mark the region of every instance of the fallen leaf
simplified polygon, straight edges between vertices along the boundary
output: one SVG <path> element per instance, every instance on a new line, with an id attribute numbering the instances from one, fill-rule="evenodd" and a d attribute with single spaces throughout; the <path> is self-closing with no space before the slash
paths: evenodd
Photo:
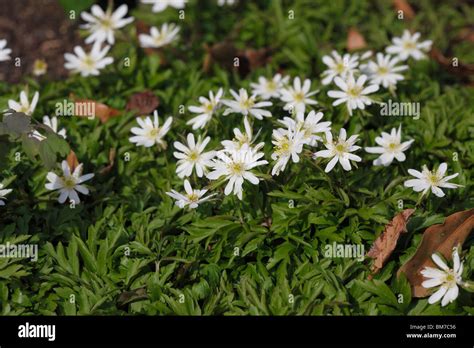
<path id="1" fill-rule="evenodd" d="M 129 111 L 135 111 L 139 115 L 148 115 L 152 113 L 159 105 L 159 99 L 150 91 L 142 91 L 144 92 L 139 92 L 132 95 L 129 99 L 125 108 Z"/>
<path id="2" fill-rule="evenodd" d="M 74 151 L 72 150 L 70 150 L 69 155 L 68 155 L 66 160 L 69 166 L 71 173 L 73 173 L 75 169 L 79 164 L 77 157 Z"/>
<path id="3" fill-rule="evenodd" d="M 432 254 L 438 252 L 442 254 L 447 259 L 450 261 L 453 247 L 463 243 L 474 228 L 474 209 L 467 210 L 455 213 L 447 217 L 443 224 L 439 224 L 433 225 L 426 229 L 421 242 L 414 256 L 399 269 L 398 273 L 403 272 L 411 284 L 413 297 L 427 297 L 432 291 L 421 286 L 421 283 L 426 279 L 419 273 L 425 266 L 438 268 L 431 259 Z"/>
<path id="4" fill-rule="evenodd" d="M 404 18 L 411 20 L 412 19 L 415 17 L 415 12 L 409 3 L 405 0 L 393 0 L 393 4 L 396 10 L 398 11 L 402 11 L 403 13 Z"/>
<path id="5" fill-rule="evenodd" d="M 111 148 L 109 151 L 109 161 L 108 165 L 101 169 L 100 174 L 106 174 L 110 172 L 114 165 L 115 161 L 116 154 L 116 150 L 115 148 Z"/>
<path id="6" fill-rule="evenodd" d="M 463 63 L 458 60 L 457 62 L 457 66 L 453 65 L 453 61 L 454 57 L 447 57 L 440 51 L 434 47 L 430 51 L 430 56 L 436 61 L 446 70 L 452 74 L 458 76 L 462 78 L 466 78 L 470 75 L 474 75 L 474 64 L 469 64 Z"/>
<path id="7" fill-rule="evenodd" d="M 121 114 L 122 113 L 118 110 L 110 107 L 105 104 L 93 100 L 87 99 L 75 99 L 76 104 L 77 103 L 92 103 L 94 106 L 95 112 L 95 116 L 99 118 L 102 123 L 106 122 L 111 118 L 115 117 Z"/>
<path id="8" fill-rule="evenodd" d="M 401 233 L 405 233 L 408 220 L 415 210 L 413 209 L 405 209 L 394 217 L 386 226 L 383 233 L 377 238 L 366 256 L 373 258 L 374 262 L 371 269 L 372 273 L 369 277 L 369 279 L 381 269 L 394 250 Z"/>
<path id="9" fill-rule="evenodd" d="M 348 32 L 347 41 L 347 45 L 346 43 L 347 49 L 348 51 L 352 51 L 362 49 L 366 47 L 367 45 L 365 40 L 361 33 L 354 27 L 351 27 Z"/>
<path id="10" fill-rule="evenodd" d="M 147 291 L 145 287 L 141 287 L 134 290 L 122 292 L 118 297 L 117 300 L 117 305 L 120 307 L 124 307 L 131 303 L 138 301 L 143 300 L 148 298 Z"/>
<path id="11" fill-rule="evenodd" d="M 211 46 L 205 45 L 204 48 L 206 52 L 203 63 L 203 72 L 209 72 L 213 63 L 217 63 L 222 67 L 228 70 L 232 70 L 237 69 L 237 70 L 241 76 L 245 76 L 252 71 L 259 67 L 263 66 L 270 61 L 272 49 L 270 48 L 261 48 L 259 49 L 249 48 L 238 50 L 232 42 L 227 40 L 222 42 L 217 43 Z"/>

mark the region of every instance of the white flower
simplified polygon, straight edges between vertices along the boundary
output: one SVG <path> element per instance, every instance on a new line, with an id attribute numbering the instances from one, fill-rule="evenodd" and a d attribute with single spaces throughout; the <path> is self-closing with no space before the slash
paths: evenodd
<path id="1" fill-rule="evenodd" d="M 357 54 L 351 55 L 347 53 L 343 56 L 339 55 L 336 51 L 332 51 L 332 57 L 328 55 L 323 56 L 322 59 L 323 63 L 328 66 L 328 69 L 323 72 L 322 75 L 325 78 L 321 81 L 324 85 L 328 85 L 337 75 L 345 80 L 349 73 L 356 73 L 359 62 L 358 61 L 359 58 Z"/>
<path id="2" fill-rule="evenodd" d="M 7 198 L 5 196 L 9 194 L 12 190 L 13 189 L 3 189 L 4 185 L 2 184 L 0 184 L 0 206 L 4 206 L 5 204 L 5 202 L 3 200 Z"/>
<path id="3" fill-rule="evenodd" d="M 377 159 L 373 161 L 373 165 L 377 166 L 381 165 L 386 166 L 390 165 L 395 158 L 400 162 L 405 161 L 406 157 L 403 152 L 407 150 L 411 145 L 414 140 L 410 140 L 402 143 L 401 140 L 401 124 L 398 129 L 392 128 L 391 133 L 382 132 L 381 137 L 376 137 L 375 142 L 381 146 L 375 147 L 366 147 L 365 150 L 366 152 L 376 154 L 382 154 Z"/>
<path id="4" fill-rule="evenodd" d="M 186 124 L 191 125 L 194 130 L 204 128 L 207 123 L 211 120 L 213 115 L 216 111 L 220 105 L 220 100 L 223 94 L 223 90 L 221 87 L 217 92 L 215 96 L 211 90 L 209 93 L 209 99 L 201 96 L 199 99 L 201 106 L 189 106 L 188 108 L 190 112 L 196 113 L 200 114 L 187 122 Z"/>
<path id="5" fill-rule="evenodd" d="M 338 161 L 342 166 L 344 170 L 349 171 L 351 170 L 351 165 L 350 160 L 358 162 L 362 161 L 360 157 L 351 153 L 361 148 L 353 144 L 357 141 L 358 135 L 353 135 L 348 139 L 346 139 L 347 135 L 345 128 L 341 128 L 338 139 L 334 141 L 331 133 L 329 132 L 326 133 L 326 141 L 324 144 L 327 150 L 318 151 L 314 154 L 314 158 L 320 157 L 327 158 L 332 158 L 327 165 L 325 169 L 326 173 L 331 171 L 334 167 Z"/>
<path id="6" fill-rule="evenodd" d="M 163 126 L 159 128 L 159 122 L 158 113 L 155 109 L 154 114 L 154 120 L 152 121 L 151 117 L 147 116 L 145 119 L 137 118 L 137 121 L 140 127 L 135 127 L 131 128 L 131 132 L 136 135 L 129 138 L 130 142 L 134 143 L 138 146 L 150 147 L 156 144 L 161 148 L 166 148 L 166 143 L 163 138 L 170 129 L 171 124 L 173 119 L 172 117 L 168 117 Z"/>
<path id="7" fill-rule="evenodd" d="M 11 59 L 10 54 L 12 49 L 6 48 L 7 42 L 5 39 L 1 39 L 3 40 L 0 40 L 0 61 L 5 61 Z"/>
<path id="8" fill-rule="evenodd" d="M 262 109 L 262 107 L 267 107 L 272 105 L 272 103 L 268 101 L 257 102 L 255 95 L 249 97 L 247 92 L 245 89 L 241 88 L 238 95 L 234 90 L 229 90 L 235 100 L 227 100 L 223 99 L 222 103 L 229 107 L 229 108 L 225 110 L 224 115 L 227 115 L 231 113 L 240 113 L 245 116 L 249 115 L 249 114 L 260 120 L 264 117 L 271 117 L 272 115 L 270 111 Z"/>
<path id="9" fill-rule="evenodd" d="M 44 116 L 43 119 L 43 124 L 44 124 L 50 128 L 57 134 L 61 136 L 65 139 L 67 138 L 66 134 L 66 130 L 67 129 L 63 128 L 59 131 L 58 130 L 58 121 L 56 116 L 51 117 L 51 118 L 48 116 Z M 32 136 L 41 141 L 47 138 L 41 134 L 37 131 L 35 131 L 37 130 L 33 131 Z"/>
<path id="10" fill-rule="evenodd" d="M 180 178 L 189 177 L 192 173 L 195 166 L 198 177 L 202 177 L 207 171 L 207 169 L 212 163 L 211 159 L 215 156 L 215 151 L 203 152 L 210 140 L 210 136 L 206 137 L 201 143 L 201 139 L 200 135 L 196 144 L 193 133 L 189 133 L 187 137 L 187 146 L 179 142 L 174 142 L 174 147 L 181 152 L 174 152 L 173 154 L 178 160 L 176 171 L 177 174 Z"/>
<path id="11" fill-rule="evenodd" d="M 32 115 L 36 107 L 39 97 L 39 92 L 35 92 L 30 104 L 27 94 L 25 91 L 21 91 L 20 94 L 20 102 L 17 102 L 13 100 L 8 100 L 8 104 L 9 108 L 14 110 L 17 112 L 22 112 L 28 115 Z"/>
<path id="12" fill-rule="evenodd" d="M 440 269 L 429 267 L 425 267 L 420 273 L 429 280 L 423 281 L 422 286 L 425 288 L 431 288 L 439 286 L 438 290 L 431 295 L 428 300 L 428 303 L 433 304 L 437 302 L 441 299 L 441 305 L 444 306 L 452 302 L 458 297 L 459 291 L 458 284 L 462 284 L 462 279 L 463 265 L 460 259 L 457 248 L 453 248 L 452 256 L 453 260 L 453 269 L 449 268 L 447 264 L 442 260 L 440 256 L 436 254 L 432 254 L 432 259 L 434 262 Z"/>
<path id="13" fill-rule="evenodd" d="M 251 146 L 255 140 L 256 136 L 255 135 L 255 139 L 253 135 L 253 130 L 247 117 L 244 117 L 244 124 L 245 134 L 240 129 L 236 128 L 233 129 L 234 136 L 234 140 L 225 140 L 221 142 L 226 150 L 239 150 L 246 143 L 251 149 Z M 261 148 L 260 144 L 258 147 Z"/>
<path id="14" fill-rule="evenodd" d="M 91 34 L 85 39 L 85 43 L 89 44 L 95 42 L 102 42 L 106 41 L 111 45 L 113 45 L 115 41 L 114 31 L 123 27 L 131 23 L 134 19 L 133 17 L 123 18 L 128 12 L 128 7 L 125 3 L 117 8 L 114 13 L 110 7 L 105 13 L 100 6 L 94 4 L 91 8 L 91 13 L 83 12 L 81 14 L 82 19 L 88 22 L 80 27 L 87 29 Z"/>
<path id="15" fill-rule="evenodd" d="M 346 81 L 345 81 L 339 77 L 335 77 L 334 80 L 335 84 L 342 90 L 340 91 L 332 90 L 328 91 L 328 96 L 332 98 L 337 98 L 332 105 L 336 106 L 342 103 L 346 103 L 350 115 L 352 115 L 352 110 L 357 109 L 365 109 L 365 105 L 371 105 L 373 100 L 365 95 L 375 92 L 379 89 L 379 86 L 374 84 L 364 87 L 367 77 L 366 75 L 360 75 L 356 82 L 352 74 L 349 75 Z"/>
<path id="16" fill-rule="evenodd" d="M 283 87 L 288 83 L 289 76 L 284 77 L 280 74 L 276 74 L 271 80 L 261 76 L 258 80 L 258 83 L 251 83 L 250 85 L 253 89 L 252 94 L 259 96 L 262 100 L 267 100 L 271 98 L 276 98 L 280 97 L 280 92 Z"/>
<path id="17" fill-rule="evenodd" d="M 33 75 L 38 76 L 44 75 L 47 71 L 48 66 L 45 60 L 43 59 L 37 59 L 34 61 L 33 68 Z"/>
<path id="18" fill-rule="evenodd" d="M 103 69 L 109 64 L 113 63 L 113 57 L 105 57 L 111 46 L 105 46 L 102 50 L 100 47 L 101 43 L 97 41 L 94 44 L 91 51 L 89 53 L 85 53 L 82 47 L 78 46 L 74 46 L 74 51 L 75 55 L 70 53 L 65 53 L 64 55 L 66 62 L 64 66 L 68 69 L 75 73 L 80 73 L 82 76 L 86 77 L 91 75 L 96 76 L 100 74 L 99 70 Z"/>
<path id="19" fill-rule="evenodd" d="M 77 192 L 87 195 L 89 194 L 88 188 L 81 184 L 95 176 L 92 174 L 88 174 L 82 175 L 82 169 L 83 165 L 79 164 L 75 169 L 72 175 L 67 161 L 62 161 L 61 165 L 63 173 L 63 175 L 59 176 L 53 172 L 49 172 L 47 175 L 47 179 L 49 182 L 44 186 L 49 190 L 59 190 L 60 194 L 58 200 L 58 202 L 62 204 L 68 199 L 76 204 L 80 203 L 80 199 Z"/>
<path id="20" fill-rule="evenodd" d="M 431 49 L 432 41 L 428 40 L 422 42 L 418 42 L 420 35 L 418 32 L 412 35 L 410 33 L 408 30 L 404 30 L 402 37 L 395 37 L 392 39 L 393 45 L 387 47 L 386 52 L 393 55 L 397 55 L 402 61 L 407 60 L 410 56 L 417 60 L 425 58 L 423 51 L 427 52 Z"/>
<path id="21" fill-rule="evenodd" d="M 325 133 L 330 131 L 331 122 L 323 122 L 319 123 L 323 116 L 322 112 L 317 113 L 313 110 L 307 114 L 306 120 L 303 113 L 298 113 L 295 120 L 289 117 L 284 117 L 284 119 L 278 121 L 294 132 L 302 132 L 302 139 L 303 143 L 312 146 L 316 146 L 318 140 L 322 140 L 318 133 Z"/>
<path id="22" fill-rule="evenodd" d="M 432 193 L 439 197 L 444 197 L 445 193 L 440 188 L 447 188 L 454 189 L 461 186 L 461 185 L 450 183 L 448 181 L 458 176 L 459 172 L 445 177 L 447 169 L 447 163 L 441 163 L 436 171 L 429 171 L 425 164 L 422 168 L 422 172 L 413 169 L 409 169 L 408 173 L 418 179 L 411 179 L 404 182 L 404 187 L 412 187 L 415 192 L 419 192 L 423 191 L 423 194 L 427 193 L 431 188 Z"/>
<path id="23" fill-rule="evenodd" d="M 281 100 L 286 103 L 283 110 L 289 110 L 293 111 L 297 113 L 304 113 L 305 111 L 306 105 L 316 105 L 317 101 L 309 98 L 319 91 L 314 91 L 310 92 L 311 86 L 311 81 L 308 79 L 305 80 L 302 87 L 300 78 L 296 77 L 293 82 L 293 87 L 283 88 L 281 91 Z"/>
<path id="24" fill-rule="evenodd" d="M 184 180 L 184 186 L 186 193 L 182 194 L 172 189 L 171 192 L 166 192 L 166 194 L 176 200 L 175 204 L 179 207 L 182 208 L 189 206 L 189 208 L 193 209 L 197 208 L 199 204 L 204 202 L 208 200 L 216 194 L 213 194 L 206 197 L 203 197 L 208 190 L 204 189 L 205 190 L 199 190 L 195 189 L 193 190 L 188 180 Z"/>
<path id="25" fill-rule="evenodd" d="M 230 5 L 234 5 L 236 2 L 236 0 L 217 0 L 217 2 L 219 6 Z"/>
<path id="26" fill-rule="evenodd" d="M 271 158 L 276 161 L 272 170 L 272 175 L 279 175 L 280 172 L 285 170 L 287 164 L 290 158 L 291 158 L 294 163 L 299 163 L 299 154 L 302 152 L 304 143 L 303 136 L 303 132 L 297 131 L 291 128 L 286 129 L 288 130 L 280 129 L 274 129 L 272 134 L 274 147 L 273 152 Z"/>
<path id="27" fill-rule="evenodd" d="M 141 0 L 142 3 L 147 4 L 151 4 L 153 5 L 152 10 L 152 12 L 161 12 L 165 10 L 168 6 L 170 6 L 176 9 L 182 9 L 184 8 L 187 1 L 188 0 Z"/>
<path id="28" fill-rule="evenodd" d="M 246 143 L 238 150 L 225 150 L 217 152 L 217 158 L 213 160 L 213 171 L 207 174 L 207 178 L 211 180 L 216 180 L 225 175 L 225 180 L 229 180 L 224 192 L 226 196 L 233 192 L 242 201 L 242 185 L 245 179 L 256 186 L 259 182 L 259 178 L 250 171 L 254 168 L 269 163 L 265 160 L 258 160 L 264 156 L 264 153 L 253 151 Z"/>
<path id="29" fill-rule="evenodd" d="M 140 46 L 144 48 L 158 48 L 169 44 L 177 39 L 180 28 L 174 24 L 163 23 L 160 29 L 154 26 L 150 27 L 150 35 L 146 34 L 140 34 L 139 36 Z"/>
<path id="30" fill-rule="evenodd" d="M 376 58 L 376 62 L 370 61 L 365 65 L 361 65 L 361 69 L 362 69 L 368 74 L 370 79 L 373 84 L 381 85 L 385 88 L 395 88 L 397 82 L 404 79 L 403 75 L 398 73 L 405 70 L 409 67 L 405 65 L 400 66 L 396 66 L 400 60 L 396 57 L 392 57 L 389 55 L 384 56 L 382 53 L 377 53 Z"/>

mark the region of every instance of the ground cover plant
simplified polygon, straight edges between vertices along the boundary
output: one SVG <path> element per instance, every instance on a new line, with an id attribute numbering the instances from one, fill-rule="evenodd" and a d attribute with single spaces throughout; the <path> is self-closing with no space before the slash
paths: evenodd
<path id="1" fill-rule="evenodd" d="M 3 112 L 0 128 L 0 310 L 3 315 L 411 315 L 474 315 L 471 278 L 474 265 L 472 179 L 474 154 L 473 37 L 474 9 L 466 2 L 344 1 L 144 0 L 124 3 L 59 1 L 65 17 L 79 37 L 77 46 L 66 49 L 60 62 L 68 77 L 53 78 L 49 73 L 59 61 L 36 60 L 17 82 L 0 81 L 0 108 Z M 0 36 L 0 68 L 25 69 L 15 43 Z M 19 246 L 31 247 L 30 257 L 21 257 Z"/>

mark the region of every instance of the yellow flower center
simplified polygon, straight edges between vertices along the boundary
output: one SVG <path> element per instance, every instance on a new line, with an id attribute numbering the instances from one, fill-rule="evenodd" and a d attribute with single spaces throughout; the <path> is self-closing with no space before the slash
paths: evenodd
<path id="1" fill-rule="evenodd" d="M 241 175 L 244 171 L 244 167 L 243 163 L 238 162 L 234 162 L 229 165 L 229 168 L 232 174 Z"/>
<path id="2" fill-rule="evenodd" d="M 199 157 L 199 153 L 196 151 L 191 151 L 189 154 L 188 159 L 195 162 L 196 161 L 197 161 Z"/>
<path id="3" fill-rule="evenodd" d="M 190 194 L 188 194 L 186 195 L 189 201 L 193 202 L 197 202 L 199 200 L 199 196 L 195 193 L 194 192 Z"/>
<path id="4" fill-rule="evenodd" d="M 303 93 L 301 92 L 299 92 L 294 94 L 294 98 L 295 102 L 301 102 L 303 101 L 305 97 Z"/>
<path id="5" fill-rule="evenodd" d="M 345 70 L 345 66 L 343 62 L 338 62 L 335 68 L 335 69 L 338 74 L 342 74 Z"/>
<path id="6" fill-rule="evenodd" d="M 250 109 L 255 103 L 253 98 L 248 98 L 248 99 L 242 102 L 241 103 L 242 108 L 246 109 Z"/>
<path id="7" fill-rule="evenodd" d="M 71 189 L 75 187 L 76 185 L 76 181 L 71 177 L 66 177 L 63 179 L 64 187 L 70 189 Z"/>
<path id="8" fill-rule="evenodd" d="M 388 67 L 382 67 L 384 66 L 378 68 L 378 72 L 380 75 L 384 75 L 388 73 L 390 71 L 386 68 Z"/>
<path id="9" fill-rule="evenodd" d="M 414 42 L 410 41 L 406 41 L 405 43 L 404 41 L 403 47 L 408 50 L 411 50 L 416 48 L 416 44 Z"/>
<path id="10" fill-rule="evenodd" d="M 154 138 L 156 138 L 159 133 L 159 128 L 154 128 L 150 130 L 149 133 L 149 137 Z"/>
<path id="11" fill-rule="evenodd" d="M 269 81 L 268 81 L 267 85 L 267 89 L 270 91 L 275 91 L 277 87 L 276 83 L 272 80 L 271 80 Z"/>
<path id="12" fill-rule="evenodd" d="M 87 68 L 92 69 L 95 67 L 95 61 L 90 55 L 86 55 L 83 61 L 83 63 Z"/>
<path id="13" fill-rule="evenodd" d="M 359 97 L 362 90 L 363 89 L 357 86 L 356 86 L 349 88 L 347 91 L 348 96 L 355 98 Z"/>

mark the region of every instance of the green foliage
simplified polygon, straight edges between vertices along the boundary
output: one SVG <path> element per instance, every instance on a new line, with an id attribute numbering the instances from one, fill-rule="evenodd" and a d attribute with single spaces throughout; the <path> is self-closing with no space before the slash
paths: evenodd
<path id="1" fill-rule="evenodd" d="M 40 91 L 40 100 L 32 119 L 26 115 L 6 116 L 0 126 L 0 166 L 2 183 L 15 190 L 8 196 L 7 206 L 0 207 L 0 242 L 39 244 L 39 261 L 0 258 L 0 314 L 5 315 L 107 315 L 112 314 L 189 315 L 472 315 L 473 295 L 463 292 L 455 302 L 446 307 L 428 304 L 426 299 L 412 298 L 406 278 L 396 276 L 396 270 L 414 254 L 426 227 L 442 221 L 447 214 L 473 207 L 471 194 L 474 157 L 474 93 L 432 61 L 410 61 L 406 77 L 397 87 L 396 96 L 380 93 L 380 98 L 421 103 L 421 119 L 379 117 L 377 105 L 348 118 L 341 107 L 334 107 L 319 77 L 324 68 L 321 57 L 333 49 L 344 51 L 348 27 L 356 26 L 373 50 L 381 50 L 406 27 L 420 32 L 443 50 L 453 37 L 446 28 L 466 26 L 474 21 L 473 8 L 417 1 L 417 17 L 411 22 L 398 20 L 390 1 L 335 1 L 311 0 L 289 1 L 242 1 L 238 8 L 219 7 L 211 1 L 189 1 L 177 46 L 155 55 L 145 55 L 136 42 L 133 25 L 123 31 L 129 41 L 119 41 L 111 50 L 116 62 L 97 77 L 85 78 L 75 75 L 61 81 L 28 81 L 29 86 Z M 222 194 L 194 211 L 180 210 L 164 192 L 181 188 L 182 182 L 176 175 L 172 143 L 192 131 L 186 124 L 192 114 L 179 112 L 181 106 L 197 105 L 197 99 L 211 90 L 247 87 L 260 76 L 271 76 L 278 71 L 312 79 L 314 88 L 320 88 L 317 107 L 337 130 L 344 125 L 350 134 L 360 133 L 359 146 L 374 146 L 374 137 L 402 123 L 404 136 L 415 140 L 404 161 L 386 168 L 372 167 L 372 155 L 359 151 L 363 160 L 354 171 L 346 173 L 339 168 L 326 175 L 309 153 L 302 154 L 300 163 L 291 163 L 281 176 L 263 179 L 259 186 L 245 185 L 243 202 Z M 128 139 L 136 118 L 127 112 L 106 122 L 75 117 L 59 117 L 59 124 L 68 130 L 67 142 L 44 127 L 47 139 L 40 142 L 26 136 L 41 115 L 54 113 L 55 105 L 71 95 L 96 100 L 123 111 L 130 96 L 144 90 L 151 90 L 160 98 L 159 117 L 174 116 L 166 150 L 136 148 Z M 387 266 L 370 281 L 370 261 L 324 257 L 325 246 L 334 243 L 362 244 L 367 252 L 388 221 L 403 208 L 415 207 L 419 195 L 403 186 L 409 168 L 431 167 L 446 161 L 450 172 L 460 172 L 456 182 L 465 186 L 448 192 L 443 199 L 431 196 L 419 205 Z M 69 153 L 69 144 L 85 167 L 83 172 L 97 174 L 90 182 L 91 195 L 74 208 L 56 203 L 55 196 L 44 188 L 46 173 Z M 274 51 L 268 64 L 243 77 L 214 64 L 207 75 L 202 69 L 205 53 L 203 46 L 227 39 L 233 40 L 238 47 L 272 47 Z M 221 140 L 232 138 L 232 129 L 241 126 L 241 115 L 215 116 L 206 131 L 212 138 L 209 148 L 219 148 Z M 176 11 L 169 9 L 158 15 L 143 4 L 131 14 L 153 26 L 167 21 L 176 22 Z M 255 124 L 260 128 L 259 141 L 265 141 L 266 159 L 271 151 L 271 133 L 277 119 L 284 116 L 280 103 L 270 108 L 275 118 Z M 16 99 L 23 85 L 13 86 L 0 81 L 0 108 L 5 108 L 8 99 Z M 472 236 L 464 244 L 465 278 L 470 279 L 474 265 L 474 249 Z M 60 0 L 65 9 L 83 10 L 87 1 L 73 2 Z M 116 149 L 115 164 L 107 174 L 98 173 L 109 164 L 109 149 Z M 474 51 L 460 47 L 459 60 L 474 61 Z M 131 57 L 131 67 L 124 68 L 121 57 Z M 209 182 L 196 180 L 192 182 L 203 188 Z M 288 19 L 288 10 L 295 12 L 295 20 Z M 272 166 L 266 166 L 263 175 L 269 174 Z M 15 161 L 15 153 L 21 153 L 21 161 Z"/>

